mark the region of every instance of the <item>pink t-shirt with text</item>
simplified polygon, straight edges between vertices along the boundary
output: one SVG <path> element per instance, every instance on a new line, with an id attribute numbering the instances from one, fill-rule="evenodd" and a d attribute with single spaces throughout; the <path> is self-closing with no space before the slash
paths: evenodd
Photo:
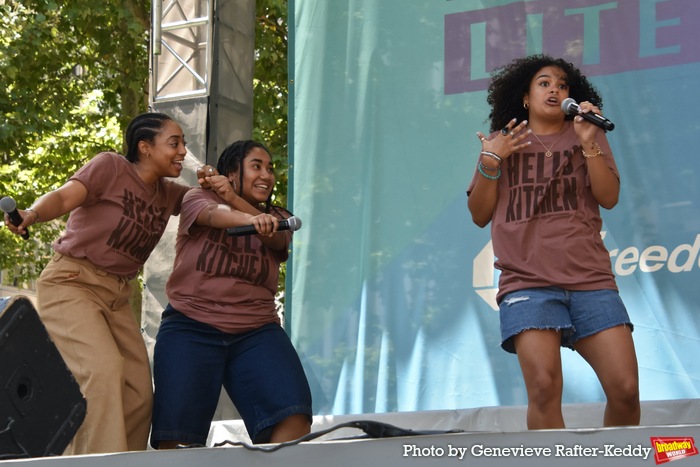
<path id="1" fill-rule="evenodd" d="M 54 251 L 71 257 L 88 259 L 100 269 L 119 276 L 134 277 L 139 271 L 162 236 L 170 216 L 179 214 L 182 198 L 190 188 L 170 180 L 159 179 L 154 187 L 146 185 L 139 176 L 134 165 L 117 153 L 104 152 L 97 155 L 74 174 L 70 179 L 84 184 L 88 193 L 83 204 L 71 212 L 63 235 L 54 242 Z"/>
<path id="2" fill-rule="evenodd" d="M 221 204 L 221 199 L 209 189 L 195 188 L 184 197 L 176 247 L 176 255 L 173 271 L 166 285 L 166 290 L 170 303 L 174 308 L 192 319 L 208 324 L 224 332 L 237 333 L 248 331 L 269 323 L 279 323 L 274 298 L 277 291 L 280 264 L 288 258 L 288 246 L 291 241 L 291 232 L 286 232 L 287 246 L 281 251 L 271 250 L 262 243 L 257 235 L 239 236 L 228 236 L 226 230 L 195 225 L 195 221 L 200 212 L 212 203 Z M 288 217 L 287 213 L 276 213 L 280 219 Z"/>
<path id="3" fill-rule="evenodd" d="M 498 180 L 498 202 L 491 221 L 491 235 L 495 258 L 495 267 L 501 271 L 497 299 L 498 303 L 509 292 L 527 288 L 555 286 L 570 290 L 617 289 L 608 252 L 601 237 L 602 221 L 598 204 L 592 194 L 585 160 L 571 122 L 566 122 L 563 130 L 559 134 L 540 136 L 541 143 L 534 135 L 527 136 L 532 144 L 523 151 L 512 154 L 501 166 L 502 175 Z M 603 132 L 599 132 L 596 141 L 604 154 L 605 161 L 612 171 L 619 177 L 609 144 Z M 467 193 L 472 190 L 480 173 L 476 170 Z M 552 157 L 545 157 L 545 146 L 553 151 Z"/>

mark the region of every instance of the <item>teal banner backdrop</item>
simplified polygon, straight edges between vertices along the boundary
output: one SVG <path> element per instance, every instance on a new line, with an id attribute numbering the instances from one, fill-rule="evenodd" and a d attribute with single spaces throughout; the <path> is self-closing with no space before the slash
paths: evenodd
<path id="1" fill-rule="evenodd" d="M 286 324 L 311 380 L 316 414 L 346 414 L 447 409 L 527 404 L 517 358 L 501 349 L 495 298 L 497 279 L 489 232 L 472 224 L 465 197 L 481 146 L 474 132 L 488 133 L 486 93 L 489 71 L 517 57 L 539 52 L 562 57 L 579 66 L 593 81 L 603 98 L 605 115 L 617 125 L 608 137 L 622 177 L 620 204 L 603 214 L 605 239 L 622 296 L 634 321 L 642 400 L 699 398 L 700 386 L 700 204 L 700 116 L 700 3 L 695 0 L 532 0 L 300 0 L 290 1 L 290 99 L 291 209 L 304 223 L 295 234 L 287 284 Z M 576 353 L 563 349 L 564 403 L 604 401 L 596 376 Z"/>

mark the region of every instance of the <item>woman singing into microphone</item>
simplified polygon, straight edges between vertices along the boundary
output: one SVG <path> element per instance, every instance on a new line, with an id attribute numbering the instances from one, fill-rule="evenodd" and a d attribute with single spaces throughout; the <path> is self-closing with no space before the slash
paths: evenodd
<path id="1" fill-rule="evenodd" d="M 620 186 L 618 171 L 604 131 L 580 115 L 566 116 L 560 107 L 568 97 L 580 103 L 581 111 L 600 114 L 601 100 L 595 89 L 576 67 L 561 59 L 538 55 L 516 60 L 494 72 L 486 100 L 491 106 L 491 133 L 488 137 L 477 131 L 483 147 L 468 192 L 468 206 L 474 222 L 482 228 L 490 223 L 496 266 L 501 271 L 497 299 L 499 305 L 503 350 L 517 354 L 528 395 L 527 425 L 531 429 L 564 428 L 561 405 L 563 385 L 560 346 L 576 350 L 595 370 L 607 398 L 604 426 L 640 424 L 640 411 L 637 364 L 630 319 L 619 295 L 608 252 L 601 237 L 602 221 L 599 208 L 611 209 L 617 204 Z"/>

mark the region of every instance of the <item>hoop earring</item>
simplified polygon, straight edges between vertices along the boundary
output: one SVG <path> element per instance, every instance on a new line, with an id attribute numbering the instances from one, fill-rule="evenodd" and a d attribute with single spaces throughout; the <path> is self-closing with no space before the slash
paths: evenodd
<path id="1" fill-rule="evenodd" d="M 530 104 L 528 102 L 524 102 L 523 105 L 523 106 L 526 110 L 529 109 Z"/>

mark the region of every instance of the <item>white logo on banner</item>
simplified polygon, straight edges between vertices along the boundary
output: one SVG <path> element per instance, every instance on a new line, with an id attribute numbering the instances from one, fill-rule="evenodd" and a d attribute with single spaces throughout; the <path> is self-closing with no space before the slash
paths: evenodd
<path id="1" fill-rule="evenodd" d="M 691 272 L 696 265 L 700 268 L 700 234 L 697 234 L 693 244 L 687 243 L 681 244 L 672 249 L 659 245 L 651 245 L 642 250 L 635 247 L 629 247 L 622 249 L 614 249 L 609 252 L 613 263 L 613 272 L 618 276 L 628 276 L 638 271 L 646 273 L 653 273 L 665 269 L 672 273 Z"/>
<path id="2" fill-rule="evenodd" d="M 498 306 L 496 302 L 496 296 L 498 289 L 498 276 L 497 271 L 494 266 L 494 256 L 492 243 L 489 239 L 489 241 L 473 260 L 473 286 L 476 292 L 493 310 L 498 311 Z"/>
<path id="3" fill-rule="evenodd" d="M 691 272 L 696 265 L 700 269 L 700 234 L 697 234 L 693 243 L 682 244 L 671 250 L 661 245 L 653 245 L 641 250 L 634 247 L 628 247 L 621 250 L 617 248 L 610 250 L 610 254 L 613 271 L 616 276 L 629 276 L 636 272 L 653 273 L 665 269 L 672 273 Z M 473 261 L 473 286 L 476 292 L 493 310 L 498 311 L 496 300 L 499 271 L 495 269 L 494 264 L 495 258 L 491 241 L 489 241 L 476 256 Z M 601 236 L 604 240 L 607 232 L 601 231 Z"/>

